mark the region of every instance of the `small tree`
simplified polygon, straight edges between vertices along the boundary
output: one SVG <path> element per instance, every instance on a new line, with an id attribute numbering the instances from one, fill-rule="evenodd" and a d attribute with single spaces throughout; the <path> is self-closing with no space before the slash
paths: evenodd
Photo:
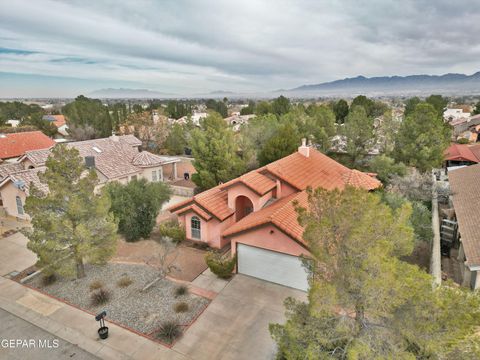
<path id="1" fill-rule="evenodd" d="M 349 107 L 347 102 L 343 99 L 338 100 L 333 106 L 333 111 L 335 114 L 336 121 L 339 125 L 344 123 L 349 111 Z"/>
<path id="2" fill-rule="evenodd" d="M 77 149 L 58 144 L 53 150 L 46 163 L 46 170 L 43 174 L 39 172 L 39 178 L 49 189 L 46 193 L 34 187 L 30 191 L 30 195 L 26 201 L 25 210 L 30 215 L 32 222 L 32 230 L 25 230 L 25 234 L 29 239 L 27 247 L 38 256 L 37 265 L 45 269 L 45 273 L 59 273 L 66 276 L 76 275 L 77 279 L 85 276 L 84 262 L 103 264 L 115 251 L 117 227 L 112 214 L 109 213 L 110 201 L 107 195 L 94 196 L 94 188 L 98 181 L 95 171 L 87 171 Z"/>
<path id="3" fill-rule="evenodd" d="M 148 238 L 154 228 L 159 211 L 164 203 L 170 199 L 170 190 L 166 184 L 158 182 L 148 182 L 144 179 L 130 181 L 126 186 L 117 182 L 110 183 L 105 187 L 105 191 L 110 195 L 111 201 L 111 210 L 119 222 L 118 231 L 124 235 L 127 241 L 136 241 L 142 238 Z"/>

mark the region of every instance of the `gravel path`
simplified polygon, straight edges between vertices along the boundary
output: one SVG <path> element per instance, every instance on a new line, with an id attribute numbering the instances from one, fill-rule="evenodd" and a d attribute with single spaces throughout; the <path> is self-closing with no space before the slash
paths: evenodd
<path id="1" fill-rule="evenodd" d="M 142 333 L 148 334 L 159 328 L 162 322 L 172 319 L 181 325 L 188 325 L 209 303 L 208 299 L 191 294 L 175 297 L 174 290 L 179 285 L 168 280 L 161 280 L 146 292 L 140 291 L 145 285 L 157 277 L 157 272 L 149 266 L 127 264 L 109 263 L 104 266 L 86 265 L 86 278 L 80 279 L 60 279 L 50 285 L 44 287 L 41 283 L 41 275 L 27 282 L 27 284 L 92 312 L 96 313 L 105 310 L 108 318 Z M 110 301 L 104 305 L 94 307 L 91 302 L 91 292 L 89 286 L 94 281 L 102 281 L 104 289 L 110 290 L 111 296 Z M 186 313 L 176 313 L 173 308 L 177 302 L 187 302 L 189 309 Z M 117 281 L 126 275 L 134 282 L 124 289 L 117 286 Z"/>

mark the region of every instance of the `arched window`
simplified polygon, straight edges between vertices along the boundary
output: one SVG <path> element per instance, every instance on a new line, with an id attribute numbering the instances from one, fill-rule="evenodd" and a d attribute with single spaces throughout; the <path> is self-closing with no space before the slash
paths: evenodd
<path id="1" fill-rule="evenodd" d="M 199 218 L 195 216 L 194 215 L 191 219 L 191 234 L 192 238 L 197 239 L 201 239 L 201 222 Z"/>
<path id="2" fill-rule="evenodd" d="M 22 202 L 20 197 L 18 196 L 16 196 L 16 199 L 17 211 L 19 215 L 24 215 L 24 211 Z"/>

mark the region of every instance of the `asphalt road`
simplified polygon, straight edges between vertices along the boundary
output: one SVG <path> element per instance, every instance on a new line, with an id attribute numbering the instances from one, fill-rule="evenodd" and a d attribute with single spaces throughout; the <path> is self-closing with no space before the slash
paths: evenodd
<path id="1" fill-rule="evenodd" d="M 0 309 L 0 360 L 49 360 L 58 359 L 81 360 L 97 360 L 98 358 L 70 343 L 57 338 L 48 332 L 10 313 Z"/>

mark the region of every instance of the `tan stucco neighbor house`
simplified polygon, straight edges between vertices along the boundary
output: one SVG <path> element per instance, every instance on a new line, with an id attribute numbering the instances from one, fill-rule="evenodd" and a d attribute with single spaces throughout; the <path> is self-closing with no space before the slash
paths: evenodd
<path id="1" fill-rule="evenodd" d="M 307 275 L 300 259 L 300 255 L 309 255 L 308 247 L 303 238 L 303 228 L 298 222 L 294 204 L 308 206 L 306 187 L 332 189 L 342 189 L 349 185 L 372 191 L 382 185 L 373 175 L 350 169 L 309 146 L 304 142 L 295 153 L 199 194 L 171 207 L 170 211 L 178 216 L 179 221 L 185 225 L 187 238 L 191 240 L 207 243 L 210 247 L 221 248 L 231 244 L 231 255 L 237 254 L 237 272 L 306 291 L 308 287 Z"/>
<path id="2" fill-rule="evenodd" d="M 107 183 L 113 181 L 117 181 L 124 184 L 134 179 L 142 178 L 152 182 L 168 182 L 177 180 L 177 163 L 181 161 L 178 157 L 161 156 L 140 150 L 141 141 L 132 135 L 114 136 L 106 138 L 67 143 L 66 146 L 76 148 L 84 159 L 87 166 L 95 169 L 99 179 L 96 192 Z M 38 173 L 45 170 L 45 165 L 51 149 L 28 151 L 15 163 L 0 165 L 0 205 L 6 214 L 28 220 L 28 215 L 24 212 L 23 207 L 32 182 L 39 189 L 47 190 L 38 177 Z M 163 174 L 168 173 L 168 178 Z"/>

